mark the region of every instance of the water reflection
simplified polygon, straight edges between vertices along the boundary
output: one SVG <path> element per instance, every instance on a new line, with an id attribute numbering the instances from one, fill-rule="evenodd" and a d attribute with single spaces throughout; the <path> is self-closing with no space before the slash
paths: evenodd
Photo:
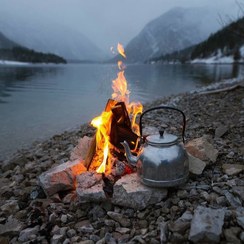
<path id="1" fill-rule="evenodd" d="M 14 92 L 18 90 L 25 89 L 28 87 L 28 83 L 25 82 L 28 81 L 33 81 L 32 79 L 35 77 L 41 76 L 45 80 L 45 76 L 49 76 L 53 75 L 54 76 L 59 72 L 56 67 L 50 67 L 46 68 L 42 67 L 20 67 L 12 66 L 14 67 L 4 66 L 0 66 L 0 103 L 7 103 L 7 101 L 3 99 L 10 96 L 11 96 L 13 92 Z"/>

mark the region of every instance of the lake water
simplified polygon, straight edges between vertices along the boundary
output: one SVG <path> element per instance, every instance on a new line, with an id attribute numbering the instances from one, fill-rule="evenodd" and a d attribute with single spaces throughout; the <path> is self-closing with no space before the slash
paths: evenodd
<path id="1" fill-rule="evenodd" d="M 74 128 L 90 120 L 101 112 L 104 108 L 112 92 L 111 81 L 116 78 L 118 70 L 116 65 L 101 65 L 70 64 L 66 65 L 43 65 L 21 66 L 0 66 L 0 159 L 22 147 L 26 147 L 36 140 L 42 140 L 57 133 Z M 135 101 L 148 102 L 165 96 L 195 89 L 197 87 L 209 84 L 220 80 L 239 76 L 243 71 L 243 66 L 221 65 L 128 65 L 125 72 L 129 88 L 131 92 L 130 101 Z"/>

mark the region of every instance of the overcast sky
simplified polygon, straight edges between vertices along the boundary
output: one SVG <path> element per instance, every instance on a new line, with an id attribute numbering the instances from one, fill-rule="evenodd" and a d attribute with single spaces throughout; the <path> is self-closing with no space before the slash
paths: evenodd
<path id="1" fill-rule="evenodd" d="M 186 7 L 211 6 L 217 9 L 218 13 L 223 17 L 228 16 L 235 17 L 239 14 L 237 0 L 45 0 L 0 0 L 0 15 L 3 10 L 5 14 L 9 15 L 9 18 L 27 18 L 30 22 L 40 21 L 45 22 L 54 21 L 62 24 L 82 32 L 98 46 L 106 50 L 120 42 L 125 45 L 132 38 L 141 31 L 144 26 L 151 20 L 159 16 L 170 9 L 177 6 Z M 238 0 L 239 3 L 244 3 L 244 0 Z"/>

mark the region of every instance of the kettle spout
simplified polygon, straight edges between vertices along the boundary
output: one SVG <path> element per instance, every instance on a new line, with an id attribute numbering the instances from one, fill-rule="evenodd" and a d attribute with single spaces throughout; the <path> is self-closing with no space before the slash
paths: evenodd
<path id="1" fill-rule="evenodd" d="M 130 165 L 131 164 L 132 166 L 136 166 L 137 160 L 138 162 L 138 158 L 131 153 L 130 148 L 127 142 L 125 141 L 120 143 L 123 145 L 123 146 L 125 150 L 125 152 L 126 158 Z"/>

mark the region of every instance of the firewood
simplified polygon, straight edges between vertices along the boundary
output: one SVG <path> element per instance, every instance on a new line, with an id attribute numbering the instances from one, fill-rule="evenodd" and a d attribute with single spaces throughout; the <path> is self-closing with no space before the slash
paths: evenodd
<path id="1" fill-rule="evenodd" d="M 92 139 L 90 145 L 88 152 L 85 159 L 84 164 L 87 169 L 88 170 L 93 159 L 94 155 L 96 151 L 96 134 L 95 134 Z"/>

